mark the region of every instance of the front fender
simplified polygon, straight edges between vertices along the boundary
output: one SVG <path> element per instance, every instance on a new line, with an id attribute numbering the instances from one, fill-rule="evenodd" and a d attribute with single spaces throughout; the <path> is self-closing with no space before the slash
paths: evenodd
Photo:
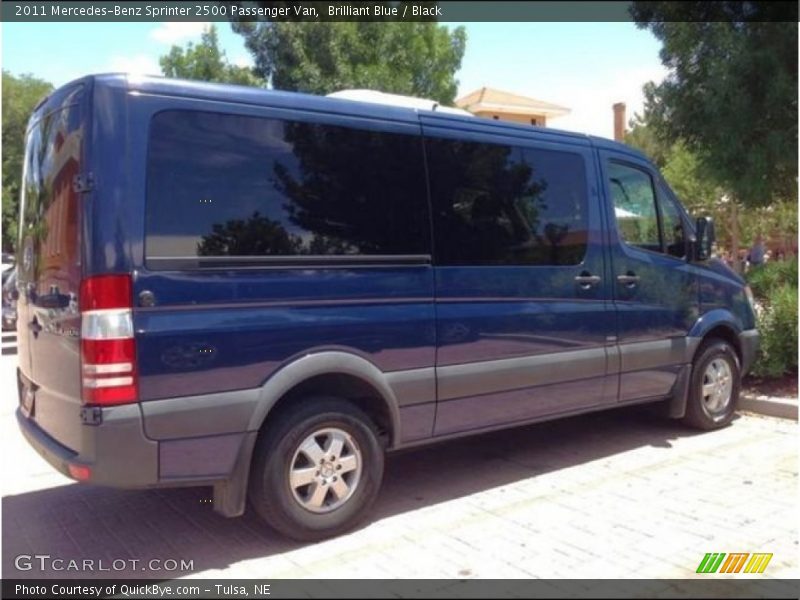
<path id="1" fill-rule="evenodd" d="M 741 364 L 740 364 L 742 375 L 747 373 L 755 361 L 759 345 L 759 333 L 754 327 L 743 327 L 740 319 L 733 313 L 725 309 L 716 309 L 705 314 L 699 319 L 690 332 L 691 339 L 701 340 L 712 331 L 723 329 L 729 334 L 729 338 L 735 341 Z"/>
<path id="2" fill-rule="evenodd" d="M 703 338 L 708 332 L 717 327 L 722 326 L 730 330 L 733 335 L 738 336 L 743 330 L 741 320 L 733 313 L 726 309 L 715 309 L 703 314 L 695 323 L 689 333 L 689 337 Z"/>

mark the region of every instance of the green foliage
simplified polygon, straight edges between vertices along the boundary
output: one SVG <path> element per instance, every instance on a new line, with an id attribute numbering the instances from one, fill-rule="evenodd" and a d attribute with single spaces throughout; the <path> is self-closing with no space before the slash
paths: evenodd
<path id="1" fill-rule="evenodd" d="M 705 169 L 697 154 L 691 150 L 681 141 L 669 142 L 656 135 L 654 126 L 649 126 L 641 116 L 636 115 L 629 125 L 630 129 L 625 138 L 625 142 L 643 152 L 658 166 L 665 179 L 682 203 L 693 216 L 712 216 L 716 222 L 717 238 L 720 245 L 725 245 L 730 238 L 730 224 L 727 212 L 729 207 L 719 201 L 723 194 Z"/>
<path id="2" fill-rule="evenodd" d="M 798 288 L 798 260 L 795 258 L 791 260 L 772 260 L 761 266 L 752 268 L 746 275 L 747 280 L 756 298 L 760 301 L 771 302 L 772 296 L 784 287 Z"/>
<path id="3" fill-rule="evenodd" d="M 637 114 L 629 121 L 627 132 L 625 134 L 625 143 L 639 150 L 643 153 L 657 166 L 662 169 L 666 163 L 672 144 L 666 142 L 657 135 L 654 127 L 649 127 L 644 119 L 641 115 Z"/>
<path id="4" fill-rule="evenodd" d="M 363 88 L 392 93 L 430 98 L 443 104 L 452 104 L 457 91 L 457 80 L 453 77 L 461 65 L 466 43 L 466 34 L 463 26 L 451 31 L 432 22 L 257 22 L 234 23 L 234 30 L 243 35 L 247 46 L 255 58 L 257 72 L 276 89 L 304 92 L 322 95 L 348 88 Z"/>
<path id="5" fill-rule="evenodd" d="M 223 83 L 229 83 L 252 86 L 264 86 L 264 81 L 255 74 L 252 69 L 229 64 L 224 53 L 219 47 L 216 27 L 212 25 L 209 29 L 202 33 L 200 43 L 196 44 L 190 43 L 184 49 L 174 45 L 168 54 L 161 57 L 159 61 L 163 74 L 168 77 Z"/>
<path id="6" fill-rule="evenodd" d="M 795 281 L 795 285 L 783 285 L 773 290 L 768 304 L 764 306 L 758 317 L 758 328 L 761 335 L 760 352 L 752 371 L 754 375 L 765 377 L 779 377 L 787 373 L 796 372 L 798 364 L 798 329 L 797 325 L 798 305 L 798 292 Z M 793 266 L 798 267 L 796 261 Z"/>
<path id="7" fill-rule="evenodd" d="M 667 153 L 662 173 L 669 185 L 693 217 L 708 216 L 714 218 L 717 244 L 720 248 L 729 248 L 734 235 L 731 211 L 730 200 L 723 201 L 724 194 L 707 172 L 697 154 L 688 149 L 684 143 L 678 141 L 673 144 Z M 740 212 L 747 217 L 748 210 L 740 207 Z"/>
<path id="8" fill-rule="evenodd" d="M 743 242 L 748 246 L 753 243 L 757 235 L 761 234 L 769 243 L 770 247 L 782 248 L 795 253 L 797 245 L 798 225 L 798 203 L 794 201 L 776 201 L 771 206 L 745 209 L 741 212 L 739 221 L 741 229 Z"/>
<path id="9" fill-rule="evenodd" d="M 14 252 L 17 244 L 17 224 L 19 216 L 19 198 L 27 123 L 31 113 L 40 100 L 52 91 L 53 85 L 27 74 L 15 76 L 4 70 L 2 75 L 2 251 Z"/>
<path id="10" fill-rule="evenodd" d="M 783 261 L 771 261 L 762 266 L 751 269 L 747 274 L 747 278 L 759 305 L 757 312 L 757 326 L 761 335 L 760 351 L 753 369 L 753 374 L 762 377 L 778 377 L 786 373 L 796 371 L 798 363 L 798 328 L 797 324 L 798 310 L 798 260 L 794 259 Z"/>
<path id="11" fill-rule="evenodd" d="M 660 59 L 671 71 L 664 83 L 646 85 L 645 121 L 654 127 L 657 135 L 668 142 L 683 141 L 717 183 L 747 206 L 764 206 L 778 198 L 797 200 L 797 108 L 798 72 L 797 51 L 798 36 L 796 5 L 786 3 L 634 1 L 630 11 L 639 26 L 650 29 L 663 43 Z M 782 18 L 786 22 L 764 22 Z"/>
<path id="12" fill-rule="evenodd" d="M 693 153 L 681 142 L 676 142 L 669 150 L 662 172 L 663 175 L 676 195 L 680 198 L 690 212 L 695 213 L 712 213 L 717 205 L 722 194 L 703 170 L 697 155 Z"/>
<path id="13" fill-rule="evenodd" d="M 734 233 L 731 200 L 723 200 L 724 194 L 697 154 L 680 141 L 670 143 L 658 137 L 642 117 L 638 115 L 630 121 L 625 141 L 645 154 L 659 167 L 665 179 L 692 216 L 710 216 L 715 220 L 718 247 L 729 248 Z M 747 246 L 751 243 L 760 233 L 770 242 L 770 246 L 793 250 L 796 246 L 798 227 L 798 202 L 775 199 L 769 206 L 739 206 L 735 225 L 739 228 L 741 241 Z"/>

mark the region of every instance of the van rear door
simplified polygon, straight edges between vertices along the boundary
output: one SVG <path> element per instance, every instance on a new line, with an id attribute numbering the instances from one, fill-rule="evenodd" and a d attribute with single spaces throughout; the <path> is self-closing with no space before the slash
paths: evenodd
<path id="1" fill-rule="evenodd" d="M 27 135 L 22 184 L 18 278 L 18 341 L 22 391 L 20 399 L 24 413 L 61 444 L 73 449 L 79 447 L 81 396 L 80 365 L 80 317 L 78 295 L 81 278 L 81 196 L 75 185 L 82 168 L 85 130 L 84 85 L 77 85 L 57 92 L 38 108 L 31 120 Z"/>

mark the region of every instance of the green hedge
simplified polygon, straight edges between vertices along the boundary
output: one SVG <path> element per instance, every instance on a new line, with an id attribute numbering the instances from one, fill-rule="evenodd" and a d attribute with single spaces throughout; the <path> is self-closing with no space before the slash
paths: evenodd
<path id="1" fill-rule="evenodd" d="M 747 274 L 747 280 L 752 289 L 755 296 L 761 300 L 769 300 L 773 291 L 783 286 L 790 286 L 796 289 L 798 285 L 798 264 L 797 257 L 791 260 L 779 261 L 771 261 L 762 266 L 752 267 Z"/>
<path id="2" fill-rule="evenodd" d="M 757 325 L 761 335 L 761 345 L 759 354 L 752 370 L 752 374 L 763 377 L 777 377 L 798 370 L 798 264 L 796 259 L 789 261 L 777 261 L 752 269 L 746 276 L 760 306 L 757 317 Z"/>

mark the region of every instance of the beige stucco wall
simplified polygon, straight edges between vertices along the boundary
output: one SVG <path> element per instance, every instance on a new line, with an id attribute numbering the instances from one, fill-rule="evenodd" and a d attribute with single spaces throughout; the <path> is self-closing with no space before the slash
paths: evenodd
<path id="1" fill-rule="evenodd" d="M 535 118 L 537 122 L 537 126 L 546 126 L 546 117 L 543 115 L 517 114 L 485 111 L 479 111 L 473 114 L 480 117 L 492 119 L 497 116 L 499 121 L 500 120 L 523 124 L 531 125 L 531 119 Z"/>

